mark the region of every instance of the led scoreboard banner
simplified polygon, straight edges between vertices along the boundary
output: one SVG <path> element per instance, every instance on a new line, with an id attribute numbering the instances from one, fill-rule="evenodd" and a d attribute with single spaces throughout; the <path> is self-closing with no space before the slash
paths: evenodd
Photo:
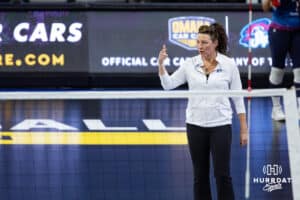
<path id="1" fill-rule="evenodd" d="M 87 46 L 86 27 L 86 14 L 82 12 L 52 11 L 30 11 L 26 12 L 1 12 L 0 17 L 0 71 L 5 72 L 87 72 L 88 64 Z"/>
<path id="2" fill-rule="evenodd" d="M 241 73 L 247 73 L 249 40 L 253 51 L 252 65 L 253 67 L 253 73 L 268 73 L 272 62 L 269 51 L 268 30 L 271 21 L 268 14 L 261 12 L 255 12 L 254 19 L 251 25 L 252 31 L 250 32 L 247 12 L 238 11 L 234 12 L 223 11 L 213 12 L 172 11 L 168 12 L 156 11 L 158 12 L 126 12 L 124 11 L 117 14 L 113 12 L 89 12 L 89 31 L 89 37 L 90 73 L 115 73 L 134 74 L 157 73 L 157 59 L 158 53 L 163 44 L 167 46 L 169 58 L 165 64 L 170 72 L 175 71 L 187 57 L 191 57 L 198 54 L 196 44 L 197 33 L 199 26 L 216 22 L 221 23 L 224 27 L 228 27 L 227 31 L 229 39 L 229 55 L 236 61 Z"/>
<path id="3" fill-rule="evenodd" d="M 175 10 L 168 11 L 154 10 L 150 12 L 139 10 L 134 12 L 127 10 L 104 10 L 98 11 L 85 9 L 81 10 L 55 11 L 56 10 L 4 11 L 0 13 L 0 72 L 13 75 L 20 73 L 42 73 L 46 75 L 53 72 L 67 75 L 74 72 L 83 74 L 84 76 L 93 77 L 114 75 L 142 77 L 146 74 L 157 78 L 157 59 L 158 53 L 163 44 L 167 45 L 169 57 L 165 64 L 170 72 L 175 71 L 186 58 L 198 54 L 196 46 L 197 31 L 200 25 L 216 22 L 221 23 L 226 29 L 229 39 L 229 54 L 236 62 L 242 75 L 247 73 L 248 57 L 248 48 L 250 44 L 253 51 L 252 64 L 252 75 L 269 73 L 272 62 L 269 51 L 268 30 L 270 22 L 270 14 L 259 11 L 254 12 L 251 33 L 249 28 L 247 12 L 241 11 L 192 11 L 186 10 L 180 12 Z"/>

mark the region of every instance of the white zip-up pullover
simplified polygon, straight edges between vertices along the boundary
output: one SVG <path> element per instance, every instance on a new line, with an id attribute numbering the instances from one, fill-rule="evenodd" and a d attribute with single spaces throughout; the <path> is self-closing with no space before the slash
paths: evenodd
<path id="1" fill-rule="evenodd" d="M 208 90 L 241 90 L 242 86 L 240 76 L 237 65 L 235 64 L 234 60 L 218 52 L 216 59 L 218 63 L 215 69 L 207 76 L 203 69 L 203 62 L 200 55 L 190 58 L 183 62 L 177 70 L 171 75 L 166 73 L 160 77 L 162 87 L 166 90 L 173 89 L 187 82 L 189 89 L 193 91 Z M 197 97 L 189 97 L 186 113 L 186 123 L 187 123 L 204 127 L 212 127 L 224 125 L 232 123 L 232 108 L 228 97 L 220 96 L 201 96 Z M 242 97 L 232 97 L 233 102 L 237 113 L 245 113 L 245 109 L 244 102 Z"/>

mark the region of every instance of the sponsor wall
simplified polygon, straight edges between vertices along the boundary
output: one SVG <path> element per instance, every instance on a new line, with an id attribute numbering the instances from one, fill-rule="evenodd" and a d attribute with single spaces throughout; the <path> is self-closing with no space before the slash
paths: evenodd
<path id="1" fill-rule="evenodd" d="M 167 45 L 170 59 L 166 63 L 170 72 L 174 71 L 186 58 L 197 54 L 195 38 L 197 37 L 197 30 L 200 25 L 218 22 L 224 25 L 229 37 L 229 51 L 242 73 L 247 73 L 249 37 L 251 40 L 251 46 L 253 50 L 253 57 L 252 61 L 253 73 L 267 73 L 272 63 L 270 56 L 267 32 L 270 21 L 268 13 L 254 12 L 254 19 L 251 25 L 251 33 L 248 24 L 248 12 L 225 12 L 219 11 L 215 12 L 173 11 L 168 12 L 158 11 L 138 11 L 134 12 L 124 11 L 35 11 L 1 12 L 0 17 L 0 72 L 86 72 L 90 74 L 121 74 L 125 76 L 129 74 L 139 75 L 157 73 L 157 55 L 163 43 Z"/>

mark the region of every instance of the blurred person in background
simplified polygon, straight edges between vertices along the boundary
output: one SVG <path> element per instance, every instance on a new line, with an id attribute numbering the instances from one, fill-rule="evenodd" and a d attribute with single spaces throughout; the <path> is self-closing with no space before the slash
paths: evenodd
<path id="1" fill-rule="evenodd" d="M 297 89 L 300 87 L 300 18 L 299 14 L 300 10 L 299 4 L 299 0 L 262 0 L 262 7 L 264 11 L 272 10 L 272 21 L 269 28 L 268 34 L 271 53 L 272 59 L 272 64 L 269 79 L 271 87 L 275 88 L 278 87 L 282 87 L 282 85 L 284 74 L 284 70 L 287 56 L 289 56 L 292 61 L 293 67 L 294 83 Z M 280 121 L 285 120 L 285 115 L 283 111 L 281 106 L 280 97 L 272 97 L 272 101 L 273 107 L 271 116 L 273 120 Z M 299 97 L 300 95 L 298 90 L 297 95 L 298 99 L 298 103 L 300 106 L 300 101 Z M 300 117 L 300 108 L 298 111 Z"/>

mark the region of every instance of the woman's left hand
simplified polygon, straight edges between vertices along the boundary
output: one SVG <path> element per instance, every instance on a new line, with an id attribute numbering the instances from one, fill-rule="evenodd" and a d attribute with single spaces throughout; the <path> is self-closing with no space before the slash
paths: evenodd
<path id="1" fill-rule="evenodd" d="M 243 146 L 247 145 L 248 141 L 248 132 L 247 128 L 244 128 L 240 130 L 240 145 Z"/>

